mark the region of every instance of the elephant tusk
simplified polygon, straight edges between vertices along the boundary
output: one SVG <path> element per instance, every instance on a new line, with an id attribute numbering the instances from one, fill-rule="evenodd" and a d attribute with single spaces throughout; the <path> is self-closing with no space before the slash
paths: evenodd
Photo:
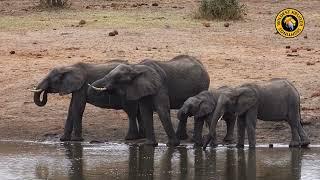
<path id="1" fill-rule="evenodd" d="M 36 92 L 34 93 L 38 92 L 42 92 L 44 90 L 42 89 L 38 89 L 35 88 L 30 90 L 32 92 Z"/>
<path id="2" fill-rule="evenodd" d="M 108 89 L 104 87 L 103 88 L 99 88 L 94 86 L 90 84 L 88 84 L 90 87 L 97 91 L 106 91 Z"/>

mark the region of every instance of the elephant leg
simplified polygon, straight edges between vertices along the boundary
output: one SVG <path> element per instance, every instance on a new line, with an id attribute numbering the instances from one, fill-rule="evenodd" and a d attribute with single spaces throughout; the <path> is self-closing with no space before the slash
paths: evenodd
<path id="1" fill-rule="evenodd" d="M 301 117 L 300 112 L 300 108 L 299 106 L 293 109 L 295 109 L 294 111 L 289 113 L 289 121 L 293 123 L 293 128 L 296 124 L 297 129 L 300 139 L 301 140 L 300 145 L 304 147 L 308 146 L 310 143 L 310 141 L 301 124 Z M 291 145 L 295 146 L 296 142 L 292 142 L 294 143 Z"/>
<path id="2" fill-rule="evenodd" d="M 194 132 L 193 137 L 194 145 L 197 146 L 201 146 L 203 145 L 202 134 L 203 126 L 204 124 L 204 120 L 199 118 L 195 118 L 194 121 Z"/>
<path id="3" fill-rule="evenodd" d="M 249 146 L 251 148 L 255 148 L 256 142 L 255 132 L 256 128 L 257 114 L 257 110 L 255 109 L 250 109 L 246 114 L 245 120 L 246 122 L 246 126 L 248 138 Z"/>
<path id="4" fill-rule="evenodd" d="M 65 121 L 64 134 L 60 137 L 60 141 L 69 141 L 71 140 L 71 136 L 73 128 L 73 121 L 71 117 L 71 113 L 68 113 L 68 116 L 66 122 Z M 70 106 L 69 109 L 71 108 Z M 71 107 L 71 104 L 70 105 Z"/>
<path id="5" fill-rule="evenodd" d="M 230 113 L 225 113 L 223 117 L 223 118 L 226 122 L 227 128 L 227 133 L 225 137 L 224 138 L 224 142 L 228 143 L 232 143 L 233 139 L 234 127 L 236 120 L 236 116 L 234 114 Z"/>
<path id="6" fill-rule="evenodd" d="M 167 144 L 169 146 L 176 146 L 180 144 L 180 143 L 178 139 L 175 134 L 172 124 L 170 116 L 170 106 L 169 97 L 164 93 L 160 92 L 152 99 L 154 100 L 154 104 L 156 111 L 158 114 L 162 124 L 164 128 L 169 140 Z"/>
<path id="7" fill-rule="evenodd" d="M 150 97 L 143 97 L 143 98 L 139 100 L 139 108 L 142 119 L 142 122 L 144 122 L 144 126 L 145 130 L 146 140 L 145 144 L 148 145 L 156 146 L 157 144 L 155 137 L 153 123 L 153 107 L 152 98 Z"/>
<path id="8" fill-rule="evenodd" d="M 127 113 L 128 117 L 129 121 L 128 119 L 129 125 L 127 135 L 125 136 L 125 140 L 130 140 L 139 139 L 139 133 L 137 125 L 136 117 L 137 117 L 138 106 L 138 102 L 131 101 L 127 101 L 123 100 L 123 108 L 126 113 Z"/>
<path id="9" fill-rule="evenodd" d="M 177 138 L 181 140 L 185 140 L 189 138 L 188 137 L 186 130 L 187 121 L 188 117 L 186 116 L 184 117 L 182 118 L 184 119 L 180 119 L 179 122 L 178 127 L 176 133 Z"/>
<path id="10" fill-rule="evenodd" d="M 240 115 L 242 116 L 238 116 L 237 123 L 237 133 L 238 139 L 237 146 L 238 148 L 242 148 L 244 147 L 245 135 L 246 122 L 245 121 L 245 115 Z"/>
<path id="11" fill-rule="evenodd" d="M 71 113 L 71 115 L 73 123 L 74 135 L 71 139 L 73 141 L 83 141 L 82 132 L 82 119 L 83 113 L 85 109 L 86 103 L 86 91 L 87 90 L 83 89 L 82 90 L 75 92 L 72 93 L 71 104 L 71 109 L 69 109 L 69 113 Z"/>

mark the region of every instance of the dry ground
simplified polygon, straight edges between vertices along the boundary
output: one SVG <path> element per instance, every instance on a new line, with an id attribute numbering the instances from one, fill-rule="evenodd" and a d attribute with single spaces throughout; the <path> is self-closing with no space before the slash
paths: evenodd
<path id="1" fill-rule="evenodd" d="M 246 82 L 263 81 L 273 78 L 280 77 L 287 78 L 293 82 L 301 93 L 303 121 L 311 122 L 305 128 L 311 139 L 313 144 L 319 144 L 320 87 L 320 3 L 316 0 L 301 1 L 285 0 L 251 0 L 243 1 L 247 6 L 247 14 L 243 20 L 235 22 L 230 21 L 230 27 L 226 28 L 223 21 L 212 21 L 210 27 L 205 27 L 201 24 L 206 21 L 194 19 L 192 15 L 199 2 L 188 0 L 161 0 L 158 7 L 151 6 L 150 1 L 125 0 L 89 1 L 84 2 L 75 0 L 71 9 L 59 10 L 41 10 L 34 8 L 38 1 L 26 0 L 0 0 L 0 103 L 0 139 L 44 140 L 46 135 L 62 134 L 70 96 L 63 96 L 53 95 L 49 96 L 48 104 L 43 108 L 37 107 L 32 101 L 32 94 L 27 89 L 31 88 L 55 66 L 72 64 L 78 62 L 102 63 L 114 58 L 128 59 L 130 63 L 136 63 L 145 58 L 152 58 L 162 60 L 167 60 L 179 54 L 189 54 L 201 59 L 209 71 L 211 79 L 211 89 L 224 85 L 235 86 Z M 127 129 L 127 119 L 125 114 L 121 111 L 101 109 L 88 105 L 84 117 L 84 136 L 88 141 L 93 139 L 119 141 L 123 139 Z M 306 22 L 305 30 L 299 37 L 292 39 L 284 38 L 275 33 L 274 20 L 277 12 L 286 7 L 297 8 L 304 15 Z M 285 122 L 276 123 L 259 121 L 257 128 L 257 143 L 288 143 L 291 135 L 289 127 Z M 156 119 L 157 138 L 161 142 L 166 142 L 166 137 L 158 119 Z M 109 37 L 108 33 L 115 29 L 119 31 L 119 36 Z M 219 136 L 224 134 L 225 125 L 220 121 Z M 82 27 L 77 27 L 78 23 L 83 18 L 87 23 Z M 137 6 L 133 5 L 143 1 L 149 5 Z M 176 128 L 177 120 L 172 112 L 172 120 Z M 192 119 L 188 130 L 192 132 Z M 292 48 L 297 48 L 297 52 L 291 52 Z M 285 47 L 291 45 L 291 50 Z M 15 55 L 9 52 L 15 50 Z"/>

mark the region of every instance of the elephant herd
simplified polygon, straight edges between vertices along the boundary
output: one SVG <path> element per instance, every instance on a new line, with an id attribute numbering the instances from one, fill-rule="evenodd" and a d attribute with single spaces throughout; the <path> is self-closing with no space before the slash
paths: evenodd
<path id="1" fill-rule="evenodd" d="M 34 103 L 39 106 L 44 106 L 47 102 L 47 93 L 72 94 L 63 136 L 59 140 L 64 141 L 82 141 L 82 117 L 87 102 L 100 108 L 117 109 L 122 109 L 128 114 L 129 126 L 125 140 L 145 138 L 145 144 L 153 146 L 157 145 L 153 124 L 153 112 L 157 113 L 168 138 L 167 146 L 178 146 L 181 140 L 188 138 L 186 127 L 188 117 L 194 117 L 194 131 L 193 138 L 195 145 L 201 146 L 205 149 L 208 144 L 217 145 L 216 136 L 216 124 L 221 119 L 225 119 L 227 126 L 227 133 L 223 141 L 232 142 L 235 122 L 237 122 L 237 147 L 244 147 L 245 131 L 247 131 L 249 147 L 255 147 L 256 140 L 255 138 L 256 120 L 275 121 L 286 120 L 290 125 L 292 134 L 291 147 L 307 146 L 311 143 L 301 125 L 300 108 L 300 96 L 295 87 L 287 79 L 273 79 L 265 83 L 252 83 L 234 87 L 225 86 L 209 90 L 210 80 L 208 73 L 203 64 L 195 58 L 187 55 L 180 55 L 168 61 L 158 61 L 147 59 L 137 64 L 133 64 L 120 60 L 113 60 L 105 64 L 94 64 L 78 63 L 73 65 L 54 68 L 32 91 L 34 95 Z M 175 132 L 170 117 L 170 109 L 178 109 L 179 126 Z M 202 137 L 204 122 L 209 126 L 209 135 Z"/>

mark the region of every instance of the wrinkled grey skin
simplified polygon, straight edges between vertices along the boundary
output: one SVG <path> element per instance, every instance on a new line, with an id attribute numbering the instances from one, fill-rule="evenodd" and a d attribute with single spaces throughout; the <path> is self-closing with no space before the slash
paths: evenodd
<path id="1" fill-rule="evenodd" d="M 179 124 L 177 134 L 182 134 L 179 132 L 185 125 L 188 117 L 194 116 L 194 133 L 193 138 L 195 145 L 199 146 L 203 146 L 202 133 L 204 122 L 208 123 L 206 124 L 210 127 L 213 114 L 215 108 L 217 103 L 217 101 L 221 92 L 225 92 L 231 90 L 227 87 L 222 87 L 215 90 L 207 91 L 203 91 L 195 96 L 188 98 L 178 112 L 177 116 L 179 120 Z M 224 139 L 225 143 L 231 143 L 233 140 L 233 132 L 236 118 L 233 112 L 225 112 L 222 118 L 226 121 L 227 129 L 227 133 Z M 216 145 L 215 143 L 211 145 Z"/>
<path id="2" fill-rule="evenodd" d="M 238 135 L 238 147 L 244 147 L 245 130 L 247 130 L 249 145 L 249 147 L 255 147 L 256 141 L 255 135 L 256 121 L 258 119 L 266 121 L 280 121 L 284 120 L 288 122 L 291 128 L 292 135 L 292 139 L 290 143 L 290 147 L 303 146 L 307 146 L 311 143 L 301 124 L 300 107 L 300 95 L 294 86 L 286 79 L 273 79 L 264 84 L 260 85 L 252 83 L 243 85 L 234 89 L 230 92 L 222 93 L 219 98 L 213 116 L 209 134 L 206 138 L 204 146 L 204 149 L 210 141 L 216 137 L 216 125 L 219 118 L 227 111 L 233 111 L 237 115 Z"/>
<path id="3" fill-rule="evenodd" d="M 127 61 L 115 60 L 107 64 L 96 65 L 92 64 L 78 63 L 73 65 L 55 68 L 37 85 L 36 89 L 42 89 L 42 92 L 34 92 L 34 102 L 39 106 L 44 106 L 47 102 L 47 93 L 58 93 L 62 95 L 73 93 L 69 108 L 64 130 L 64 135 L 59 139 L 62 141 L 67 141 L 71 140 L 76 141 L 82 141 L 82 117 L 87 102 L 98 107 L 112 109 L 122 109 L 129 115 L 129 129 L 125 139 L 136 139 L 144 137 L 142 122 L 139 122 L 139 128 L 138 130 L 136 121 L 138 110 L 138 104 L 134 101 L 129 101 L 124 98 L 117 95 L 113 95 L 106 93 L 97 93 L 87 94 L 88 83 L 91 83 L 103 77 L 120 64 L 125 63 Z M 74 136 L 71 135 L 74 129 Z M 41 98 L 41 94 L 43 93 L 42 101 Z M 140 128 L 141 132 L 138 132 Z"/>
<path id="4" fill-rule="evenodd" d="M 147 139 L 145 144 L 153 145 L 157 144 L 154 133 L 153 124 L 153 111 L 157 112 L 167 135 L 169 140 L 167 145 L 172 146 L 180 144 L 179 140 L 176 136 L 173 128 L 170 116 L 170 109 L 177 109 L 181 107 L 186 99 L 197 94 L 202 91 L 208 89 L 210 80 L 207 72 L 201 62 L 193 57 L 182 55 L 176 57 L 169 61 L 165 62 L 146 60 L 138 64 L 132 65 L 120 65 L 113 70 L 105 77 L 93 83 L 93 86 L 100 88 L 103 87 L 108 91 L 115 91 L 120 94 L 125 95 L 128 100 L 138 100 L 140 112 L 142 116 L 142 120 L 145 124 L 146 136 Z M 89 88 L 89 92 L 94 89 Z"/>

